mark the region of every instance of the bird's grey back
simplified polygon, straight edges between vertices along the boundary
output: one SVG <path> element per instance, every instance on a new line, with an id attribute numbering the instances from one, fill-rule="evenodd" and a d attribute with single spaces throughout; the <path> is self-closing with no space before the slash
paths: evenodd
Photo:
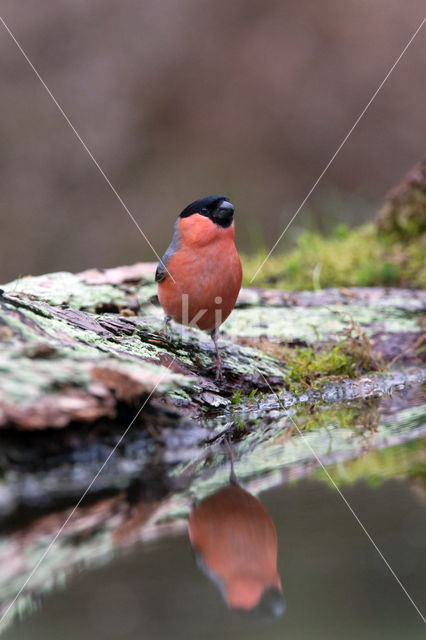
<path id="1" fill-rule="evenodd" d="M 174 227 L 173 237 L 169 246 L 158 264 L 155 275 L 155 282 L 161 282 L 169 275 L 167 269 L 167 263 L 169 260 L 180 247 L 180 237 L 178 224 L 180 220 L 177 220 Z"/>

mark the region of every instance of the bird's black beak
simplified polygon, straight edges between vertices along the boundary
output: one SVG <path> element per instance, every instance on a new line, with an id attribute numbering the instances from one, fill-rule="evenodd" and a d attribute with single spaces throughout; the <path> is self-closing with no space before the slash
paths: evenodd
<path id="1" fill-rule="evenodd" d="M 228 201 L 222 201 L 221 203 L 215 210 L 212 217 L 213 217 L 214 221 L 225 226 L 229 225 L 232 221 L 234 213 L 234 206 Z"/>

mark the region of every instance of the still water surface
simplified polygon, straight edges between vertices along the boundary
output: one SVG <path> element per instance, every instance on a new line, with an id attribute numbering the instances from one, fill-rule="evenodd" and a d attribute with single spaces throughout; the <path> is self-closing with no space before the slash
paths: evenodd
<path id="1" fill-rule="evenodd" d="M 269 618 L 230 611 L 217 586 L 197 567 L 186 532 L 137 545 L 117 556 L 107 566 L 77 573 L 69 578 L 67 585 L 46 597 L 37 611 L 4 631 L 1 640 L 101 640 L 232 639 L 296 640 L 317 639 L 415 640 L 426 637 L 426 626 L 334 488 L 312 477 L 292 484 L 285 484 L 261 493 L 259 498 L 275 524 L 278 538 L 278 571 L 282 583 L 286 609 L 282 616 Z M 426 609 L 426 493 L 424 485 L 410 478 L 386 480 L 377 486 L 361 481 L 342 487 L 345 495 L 422 612 Z"/>

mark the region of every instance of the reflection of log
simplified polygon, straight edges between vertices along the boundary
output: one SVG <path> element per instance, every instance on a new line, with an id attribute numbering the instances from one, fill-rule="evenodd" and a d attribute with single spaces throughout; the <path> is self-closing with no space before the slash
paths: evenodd
<path id="1" fill-rule="evenodd" d="M 119 549 L 133 543 L 183 530 L 186 525 L 185 519 L 194 497 L 201 499 L 229 482 L 229 464 L 227 451 L 215 443 L 197 456 L 193 449 L 188 457 L 186 447 L 174 451 L 174 464 L 165 464 L 166 453 L 173 453 L 173 441 L 165 445 L 159 459 L 136 460 L 140 447 L 141 432 L 111 460 L 112 468 L 106 480 L 113 486 L 111 478 L 118 475 L 114 495 L 104 496 L 105 484 L 98 487 L 99 495 L 92 495 L 90 503 L 80 506 L 69 521 L 20 599 L 9 620 L 18 612 L 30 611 L 32 602 L 56 587 L 63 585 L 77 567 L 95 567 L 110 560 Z M 294 419 L 300 428 L 306 427 L 305 436 L 324 464 L 344 461 L 370 451 L 362 460 L 362 478 L 399 477 L 411 476 L 424 459 L 424 449 L 413 442 L 396 456 L 370 450 L 411 441 L 425 435 L 426 404 L 412 404 L 422 401 L 421 389 L 416 388 L 411 391 L 384 398 L 363 408 L 360 404 L 322 407 L 317 413 L 306 412 L 294 413 Z M 239 479 L 249 491 L 255 494 L 270 487 L 308 475 L 320 465 L 300 435 L 294 435 L 294 425 L 287 415 L 277 416 L 277 409 L 265 413 L 261 425 L 258 420 L 258 410 L 244 416 L 244 426 L 248 436 L 233 445 Z M 55 507 L 52 493 L 49 514 L 36 517 L 29 512 L 26 517 L 3 519 L 1 528 L 4 532 L 0 540 L 0 613 L 5 610 L 71 512 L 71 507 L 65 508 L 61 505 L 64 495 Z M 87 484 L 84 461 L 60 464 L 46 472 L 34 473 L 33 463 L 26 472 L 24 460 L 11 471 L 15 483 L 24 486 L 36 481 L 33 494 L 48 487 L 83 475 L 82 483 Z M 346 481 L 356 480 L 359 470 L 355 465 L 346 467 L 343 476 Z M 231 430 L 235 438 L 242 433 L 238 414 L 233 421 Z M 76 497 L 80 496 L 82 487 L 75 486 Z M 128 465 L 133 459 L 137 467 Z"/>
<path id="2" fill-rule="evenodd" d="M 288 294 L 280 291 L 242 290 L 237 308 L 223 327 L 224 385 L 220 388 L 214 383 L 212 370 L 213 350 L 207 335 L 194 331 L 177 332 L 170 343 L 159 334 L 162 313 L 155 303 L 156 291 L 153 280 L 154 264 L 139 264 L 104 271 L 91 270 L 75 275 L 63 273 L 23 278 L 4 286 L 0 299 L 0 326 L 2 383 L 0 397 L 0 425 L 31 429 L 64 426 L 74 421 L 91 422 L 101 417 L 115 417 L 121 405 L 142 401 L 156 386 L 154 398 L 166 407 L 174 407 L 194 416 L 207 409 L 225 407 L 236 388 L 248 393 L 257 387 L 268 390 L 267 380 L 274 388 L 285 387 L 286 366 L 251 345 L 262 348 L 263 343 L 284 341 L 291 344 L 313 344 L 335 338 L 354 318 L 369 334 L 374 348 L 389 360 L 396 359 L 414 362 L 413 348 L 422 332 L 421 315 L 426 307 L 426 292 L 405 290 L 364 289 L 334 290 Z"/>

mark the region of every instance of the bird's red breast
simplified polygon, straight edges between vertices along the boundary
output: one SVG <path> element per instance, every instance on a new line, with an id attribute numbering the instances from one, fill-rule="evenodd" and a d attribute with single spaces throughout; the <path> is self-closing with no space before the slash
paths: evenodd
<path id="1" fill-rule="evenodd" d="M 223 586 L 227 603 L 233 608 L 250 610 L 258 604 L 262 596 L 269 588 L 274 587 L 281 591 L 281 582 L 277 570 L 277 537 L 275 527 L 268 513 L 257 499 L 238 486 L 229 486 L 218 491 L 205 499 L 192 511 L 189 521 L 189 534 L 192 546 L 201 557 L 206 569 L 218 579 Z"/>
<path id="2" fill-rule="evenodd" d="M 192 324 L 203 330 L 212 330 L 218 327 L 229 315 L 234 307 L 242 283 L 242 271 L 240 259 L 234 241 L 234 223 L 226 228 L 217 225 L 208 217 L 198 214 L 194 214 L 185 218 L 179 218 L 177 224 L 179 242 L 176 250 L 167 261 L 167 271 L 171 274 L 158 283 L 158 296 L 165 313 L 181 324 Z"/>

